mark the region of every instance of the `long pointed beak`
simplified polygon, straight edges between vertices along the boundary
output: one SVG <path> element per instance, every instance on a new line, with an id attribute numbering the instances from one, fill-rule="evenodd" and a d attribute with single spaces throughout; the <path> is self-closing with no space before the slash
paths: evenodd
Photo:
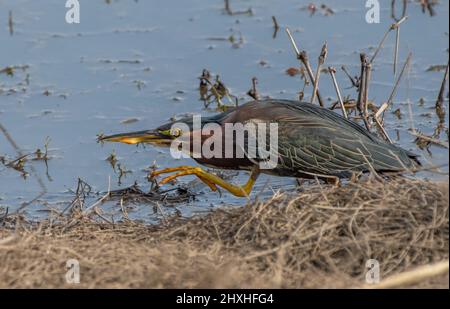
<path id="1" fill-rule="evenodd" d="M 141 131 L 125 133 L 101 137 L 100 136 L 99 141 L 104 142 L 119 142 L 129 144 L 148 143 L 162 145 L 170 145 L 172 139 L 167 136 L 162 134 L 155 130 L 148 130 L 144 131 Z"/>

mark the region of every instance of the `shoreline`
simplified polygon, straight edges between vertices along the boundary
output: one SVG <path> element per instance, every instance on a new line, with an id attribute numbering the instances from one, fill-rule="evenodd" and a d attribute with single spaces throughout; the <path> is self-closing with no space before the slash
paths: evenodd
<path id="1" fill-rule="evenodd" d="M 317 185 L 295 194 L 276 194 L 268 201 L 249 204 L 239 208 L 221 208 L 205 215 L 189 218 L 171 217 L 157 225 L 149 225 L 127 220 L 112 224 L 97 222 L 76 213 L 60 221 L 46 220 L 33 227 L 17 218 L 8 218 L 0 229 L 0 288 L 45 288 L 236 288 L 336 288 L 365 287 L 366 261 L 370 258 L 379 261 L 381 279 L 449 259 L 449 241 L 448 183 L 401 178 L 382 183 L 370 180 L 338 187 Z M 448 273 L 428 279 L 407 287 L 448 288 Z M 66 262 L 71 259 L 78 261 L 80 269 L 80 284 L 68 283 L 66 279 L 68 269 Z"/>

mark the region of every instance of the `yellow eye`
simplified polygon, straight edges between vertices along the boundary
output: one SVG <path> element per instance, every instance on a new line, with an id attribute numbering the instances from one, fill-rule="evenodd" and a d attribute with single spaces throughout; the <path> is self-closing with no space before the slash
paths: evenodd
<path id="1" fill-rule="evenodd" d="M 172 131 L 170 132 L 173 137 L 178 137 L 182 135 L 182 130 L 178 128 L 174 128 L 170 130 Z"/>

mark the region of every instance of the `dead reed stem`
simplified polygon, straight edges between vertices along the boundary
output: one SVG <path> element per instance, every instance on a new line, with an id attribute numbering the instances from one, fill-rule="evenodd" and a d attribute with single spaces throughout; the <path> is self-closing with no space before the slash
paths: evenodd
<path id="1" fill-rule="evenodd" d="M 393 144 L 393 142 L 391 138 L 389 136 L 387 132 L 382 124 L 379 119 L 375 114 L 373 118 L 375 122 L 377 125 L 377 129 L 378 127 L 379 131 L 386 141 L 387 141 L 391 144 Z"/>
<path id="2" fill-rule="evenodd" d="M 440 89 L 436 103 L 436 109 L 443 109 L 444 98 L 445 94 L 445 90 L 449 74 L 449 66 L 450 62 L 448 62 L 443 79 L 441 84 Z"/>
<path id="3" fill-rule="evenodd" d="M 274 26 L 273 38 L 275 39 L 279 30 L 279 25 L 275 16 L 272 16 L 273 28 Z"/>
<path id="4" fill-rule="evenodd" d="M 396 40 L 394 52 L 393 72 L 394 76 L 396 75 L 397 67 L 397 62 L 399 50 L 400 32 L 400 27 L 397 27 L 396 32 Z"/>
<path id="5" fill-rule="evenodd" d="M 8 26 L 10 35 L 12 36 L 14 33 L 14 25 L 12 11 L 9 11 L 8 22 Z"/>
<path id="6" fill-rule="evenodd" d="M 326 59 L 328 51 L 327 48 L 327 43 L 325 42 L 321 50 L 320 57 L 319 55 L 318 61 L 318 65 L 316 71 L 316 75 L 315 75 L 313 91 L 311 98 L 311 103 L 314 103 L 316 96 L 318 88 L 320 77 L 321 67 L 324 63 Z M 319 101 L 320 106 L 323 107 L 323 102 Z"/>
<path id="7" fill-rule="evenodd" d="M 374 61 L 379 52 L 382 48 L 387 37 L 390 32 L 398 28 L 398 27 L 409 17 L 405 16 L 398 21 L 392 24 L 389 28 L 385 33 L 377 48 L 369 62 L 372 64 Z"/>
<path id="8" fill-rule="evenodd" d="M 429 136 L 427 136 L 419 132 L 417 132 L 414 128 L 411 133 L 413 135 L 420 139 L 428 142 L 435 145 L 443 147 L 449 149 L 449 143 L 440 140 Z"/>
<path id="9" fill-rule="evenodd" d="M 396 26 L 396 39 L 394 51 L 393 72 L 395 77 L 397 70 L 397 63 L 399 50 L 400 36 L 400 24 L 399 21 L 403 19 L 406 15 L 407 10 L 408 0 L 403 0 L 402 3 L 403 4 L 402 9 L 402 14 L 400 18 L 397 18 L 396 13 L 396 0 L 392 0 L 391 5 L 391 16 L 398 24 Z"/>
<path id="10" fill-rule="evenodd" d="M 365 126 L 369 132 L 371 127 L 366 114 L 364 111 L 366 110 L 365 102 L 364 102 L 366 95 L 366 78 L 367 60 L 367 56 L 363 53 L 360 54 L 361 68 L 360 77 L 358 98 L 356 106 L 361 118 L 362 118 Z"/>
<path id="11" fill-rule="evenodd" d="M 315 85 L 315 80 L 313 72 L 310 64 L 309 61 L 307 52 L 304 50 L 300 52 L 294 39 L 289 29 L 287 28 L 286 27 L 286 31 L 289 38 L 296 54 L 298 61 L 299 59 L 304 66 L 305 67 L 309 77 L 312 84 Z M 319 102 L 320 106 L 324 106 L 323 101 L 323 100 L 320 94 L 319 90 L 318 88 L 316 92 L 317 94 L 317 98 Z"/>
<path id="12" fill-rule="evenodd" d="M 336 74 L 336 69 L 333 67 L 329 67 L 328 69 L 332 79 L 335 90 L 337 94 L 338 99 L 341 109 L 343 115 L 347 120 L 348 118 L 348 117 L 344 103 L 342 97 L 339 86 L 337 82 L 335 74 Z"/>
<path id="13" fill-rule="evenodd" d="M 364 110 L 363 108 L 364 115 L 364 119 L 366 119 L 370 127 L 369 116 L 368 108 L 369 104 L 369 90 L 371 75 L 372 65 L 366 61 L 368 60 L 366 58 L 364 61 L 365 68 L 364 83 L 364 97 L 363 102 Z"/>
<path id="14" fill-rule="evenodd" d="M 395 96 L 402 77 L 406 69 L 410 64 L 411 59 L 412 57 L 412 53 L 409 53 L 407 58 L 399 75 L 398 76 L 393 88 L 387 101 L 382 104 L 377 112 L 376 111 L 375 117 L 380 117 L 381 114 L 393 103 L 393 99 Z"/>

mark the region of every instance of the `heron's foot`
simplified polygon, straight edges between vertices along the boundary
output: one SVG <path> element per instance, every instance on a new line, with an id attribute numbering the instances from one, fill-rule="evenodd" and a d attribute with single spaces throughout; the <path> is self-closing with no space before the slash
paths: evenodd
<path id="1" fill-rule="evenodd" d="M 198 167 L 186 166 L 180 166 L 178 167 L 172 168 L 168 168 L 157 171 L 153 171 L 148 178 L 153 179 L 159 175 L 168 173 L 177 172 L 176 174 L 170 176 L 163 179 L 158 185 L 162 185 L 166 183 L 176 179 L 178 177 L 195 174 L 194 168 L 195 169 Z M 209 186 L 212 191 L 217 191 L 218 189 L 216 185 L 207 179 L 203 177 L 200 176 L 202 175 L 197 175 L 199 179 Z"/>
<path id="2" fill-rule="evenodd" d="M 212 191 L 217 191 L 217 186 L 220 186 L 234 195 L 240 197 L 248 197 L 257 178 L 259 174 L 259 169 L 255 168 L 246 184 L 242 186 L 237 186 L 229 183 L 224 180 L 216 175 L 208 172 L 199 167 L 187 166 L 182 166 L 173 168 L 168 168 L 161 170 L 152 172 L 151 177 L 152 178 L 162 174 L 177 172 L 174 174 L 166 177 L 159 182 L 159 186 L 165 184 L 179 177 L 189 175 L 194 175 L 196 176 L 211 188 Z"/>

